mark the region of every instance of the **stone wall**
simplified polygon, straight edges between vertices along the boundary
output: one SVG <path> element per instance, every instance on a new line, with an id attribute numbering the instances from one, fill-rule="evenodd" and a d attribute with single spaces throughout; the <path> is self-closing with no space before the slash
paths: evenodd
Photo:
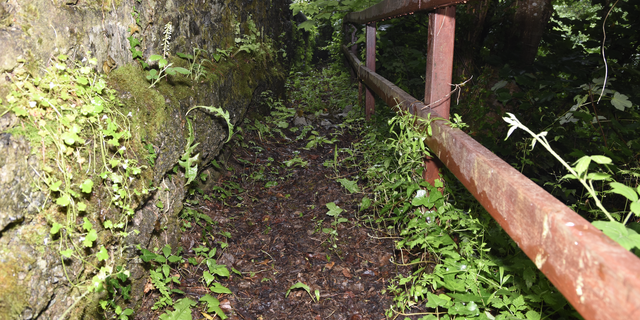
<path id="1" fill-rule="evenodd" d="M 0 99 L 4 99 L 18 70 L 26 69 L 35 74 L 50 66 L 58 55 L 63 54 L 78 60 L 89 57 L 97 57 L 99 72 L 107 73 L 108 85 L 116 90 L 123 112 L 131 114 L 135 142 L 140 146 L 143 140 L 153 146 L 157 156 L 154 166 L 149 166 L 144 173 L 155 187 L 149 195 L 137 198 L 136 211 L 129 224 L 141 233 L 126 238 L 126 243 L 115 243 L 102 235 L 106 246 L 126 248 L 125 266 L 131 271 L 132 299 L 127 304 L 134 309 L 143 294 L 146 271 L 141 264 L 136 246 L 147 248 L 160 247 L 166 243 L 175 244 L 180 234 L 177 221 L 185 195 L 185 177 L 180 171 L 170 175 L 184 151 L 188 134 L 185 114 L 191 107 L 200 105 L 220 107 L 228 111 L 234 124 L 241 120 L 263 91 L 283 92 L 284 79 L 289 63 L 282 52 L 291 52 L 290 44 L 291 30 L 289 0 L 28 0 L 9 0 L 0 3 L 0 39 L 3 49 L 0 53 Z M 94 319 L 103 313 L 97 304 L 101 297 L 97 294 L 85 296 L 81 286 L 73 286 L 69 280 L 79 284 L 97 273 L 85 264 L 62 263 L 56 238 L 49 234 L 51 226 L 45 212 L 53 206 L 50 193 L 38 187 L 43 161 L 38 143 L 10 133 L 22 120 L 0 107 L 0 270 L 0 319 L 60 319 L 67 309 L 66 319 Z M 128 37 L 133 36 L 139 40 L 144 60 L 153 54 L 163 54 L 162 40 L 164 27 L 170 22 L 174 28 L 168 48 L 169 60 L 179 64 L 176 53 L 192 53 L 196 47 L 212 52 L 234 46 L 236 35 L 231 21 L 241 21 L 241 34 L 245 34 L 249 18 L 254 21 L 264 37 L 272 40 L 278 54 L 258 59 L 249 54 L 239 53 L 210 69 L 208 77 L 196 83 L 174 83 L 169 79 L 162 80 L 155 88 L 149 88 L 145 70 L 133 58 Z M 205 111 L 197 110 L 191 112 L 201 163 L 205 164 L 216 156 L 227 139 L 227 128 L 225 122 Z M 105 191 L 97 188 L 90 199 L 95 212 L 86 215 L 96 226 L 100 226 L 102 208 L 99 201 Z M 158 201 L 165 202 L 161 210 L 157 205 Z"/>

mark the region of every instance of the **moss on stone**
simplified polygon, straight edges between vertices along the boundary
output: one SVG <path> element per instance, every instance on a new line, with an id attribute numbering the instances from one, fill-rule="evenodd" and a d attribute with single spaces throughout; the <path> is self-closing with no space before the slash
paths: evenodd
<path id="1" fill-rule="evenodd" d="M 163 124 L 167 116 L 165 99 L 163 95 L 153 88 L 149 88 L 149 83 L 145 77 L 144 71 L 139 67 L 133 64 L 129 64 L 118 68 L 110 73 L 108 78 L 110 86 L 116 89 L 120 94 L 120 99 L 123 104 L 123 114 L 128 115 L 131 111 L 131 132 L 139 139 L 152 140 Z"/>
<path id="2" fill-rule="evenodd" d="M 26 290 L 26 288 L 19 283 L 18 279 L 19 275 L 22 271 L 21 265 L 23 265 L 20 261 L 8 260 L 0 261 L 0 319 L 18 319 L 22 311 L 28 304 Z"/>

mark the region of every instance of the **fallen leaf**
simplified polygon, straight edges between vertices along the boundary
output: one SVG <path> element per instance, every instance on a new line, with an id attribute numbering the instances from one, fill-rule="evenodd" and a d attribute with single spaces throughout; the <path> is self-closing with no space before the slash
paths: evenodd
<path id="1" fill-rule="evenodd" d="M 345 276 L 343 277 L 350 278 L 352 277 L 348 269 L 349 268 L 343 268 L 342 270 L 342 274 Z"/>
<path id="2" fill-rule="evenodd" d="M 145 285 L 144 290 L 144 292 L 145 294 L 149 292 L 150 291 L 154 290 L 155 288 L 151 281 L 150 282 L 150 278 Z"/>
<path id="3" fill-rule="evenodd" d="M 223 299 L 225 300 L 220 301 L 220 303 L 219 307 L 225 311 L 229 311 L 233 309 L 232 308 L 228 299 Z"/>
<path id="4" fill-rule="evenodd" d="M 335 264 L 335 262 L 330 262 L 326 264 L 325 267 L 326 268 L 330 270 L 332 269 Z"/>
<path id="5" fill-rule="evenodd" d="M 133 23 L 129 25 L 130 33 L 129 37 L 130 36 L 132 36 L 135 32 L 139 32 L 140 30 L 139 26 L 137 24 Z"/>
<path id="6" fill-rule="evenodd" d="M 215 318 L 203 312 L 200 313 L 208 320 L 212 320 Z"/>

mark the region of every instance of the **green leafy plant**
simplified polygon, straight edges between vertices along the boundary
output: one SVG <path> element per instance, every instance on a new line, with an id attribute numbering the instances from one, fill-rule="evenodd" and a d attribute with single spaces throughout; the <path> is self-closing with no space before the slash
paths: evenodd
<path id="1" fill-rule="evenodd" d="M 198 303 L 188 298 L 184 298 L 177 301 L 174 305 L 174 311 L 168 311 L 159 317 L 160 320 L 192 320 L 191 311 L 191 307 L 195 306 Z"/>
<path id="2" fill-rule="evenodd" d="M 311 288 L 307 285 L 301 282 L 297 282 L 297 283 L 291 286 L 287 291 L 285 295 L 285 297 L 289 297 L 288 296 L 292 290 L 301 289 L 302 289 L 308 293 L 312 300 L 316 301 L 317 302 L 320 298 L 320 294 L 318 289 L 314 290 L 314 292 L 315 296 L 311 294 Z"/>
<path id="3" fill-rule="evenodd" d="M 31 139 L 43 150 L 42 167 L 33 168 L 38 175 L 37 187 L 54 200 L 52 206 L 43 207 L 43 215 L 51 226 L 50 233 L 59 252 L 65 273 L 72 285 L 85 291 L 65 313 L 69 312 L 83 298 L 92 293 L 107 291 L 101 304 L 106 309 L 113 310 L 119 319 L 127 319 L 131 314 L 130 310 L 119 307 L 115 301 L 120 297 L 128 300 L 128 271 L 116 263 L 122 259 L 123 251 L 122 246 L 105 247 L 104 239 L 120 241 L 137 230 L 130 230 L 129 221 L 134 212 L 133 208 L 135 200 L 149 194 L 148 184 L 141 182 L 141 171 L 147 168 L 126 151 L 131 148 L 139 148 L 129 128 L 129 117 L 121 114 L 121 106 L 113 89 L 107 87 L 107 83 L 103 76 L 95 72 L 96 59 L 89 56 L 81 62 L 71 61 L 66 55 L 58 55 L 42 75 L 33 75 L 19 67 L 12 81 L 12 91 L 8 94 L 5 106 L 23 120 L 16 134 L 24 135 Z M 111 214 L 100 224 L 91 218 L 95 209 L 91 196 L 97 189 L 104 192 Z M 85 271 L 86 276 L 69 276 L 68 265 Z M 105 236 L 98 237 L 99 232 Z"/>
<path id="4" fill-rule="evenodd" d="M 204 65 L 206 63 L 213 65 L 212 61 L 203 57 L 209 53 L 203 49 L 193 48 L 193 54 L 189 54 L 177 53 L 179 57 L 189 61 L 190 65 L 189 70 L 191 77 L 193 81 L 197 81 L 202 78 L 206 77 L 208 73 Z M 217 55 L 219 59 L 215 59 L 217 63 L 220 59 L 220 55 Z"/>
<path id="5" fill-rule="evenodd" d="M 170 245 L 166 244 L 162 249 L 160 255 L 143 248 L 140 248 L 142 253 L 140 257 L 144 262 L 152 262 L 158 266 L 156 269 L 150 270 L 150 278 L 155 288 L 160 292 L 161 296 L 155 303 L 152 309 L 157 309 L 173 305 L 173 300 L 170 296 L 174 293 L 184 294 L 181 290 L 170 287 L 172 283 L 180 284 L 179 276 L 173 275 L 171 273 L 172 269 L 171 264 L 176 265 L 183 261 L 181 254 L 182 248 L 179 248 L 174 254 Z"/>
<path id="6" fill-rule="evenodd" d="M 184 68 L 180 67 L 172 67 L 173 64 L 168 62 L 163 56 L 159 55 L 151 55 L 148 60 L 152 62 L 158 61 L 158 70 L 154 69 L 150 69 L 146 77 L 151 83 L 150 88 L 154 87 L 160 80 L 168 75 L 174 75 L 178 74 L 189 75 L 190 71 Z"/>
<path id="7" fill-rule="evenodd" d="M 298 166 L 302 167 L 306 167 L 308 165 L 308 161 L 304 161 L 298 154 L 294 154 L 296 155 L 292 158 L 288 160 L 283 162 L 287 167 Z"/>
<path id="8" fill-rule="evenodd" d="M 134 5 L 131 15 L 135 19 L 135 24 L 130 25 L 128 31 L 130 35 L 127 37 L 130 47 L 129 49 L 132 55 L 132 59 L 137 60 L 142 66 L 145 70 L 149 65 L 143 60 L 143 52 L 137 48 L 141 46 L 140 40 L 133 35 L 137 32 L 140 33 L 141 26 L 140 17 L 140 13 Z"/>
<path id="9" fill-rule="evenodd" d="M 232 136 L 233 129 L 234 127 L 231 121 L 229 112 L 218 107 L 210 106 L 197 106 L 190 108 L 184 116 L 188 116 L 189 112 L 196 109 L 203 109 L 213 113 L 215 115 L 224 119 L 228 127 L 228 137 L 226 141 L 227 142 L 229 142 Z"/>
<path id="10" fill-rule="evenodd" d="M 223 320 L 227 318 L 228 318 L 224 313 L 222 309 L 219 307 L 220 303 L 218 299 L 208 294 L 204 295 L 201 299 L 200 297 L 200 302 L 204 302 L 205 303 L 207 308 L 207 312 L 212 313 L 210 312 L 215 312 L 215 314 Z"/>
<path id="11" fill-rule="evenodd" d="M 312 149 L 322 145 L 323 144 L 331 144 L 335 143 L 338 139 L 334 137 L 330 139 L 325 138 L 327 137 L 322 136 L 316 131 L 311 131 L 312 135 L 307 139 L 308 141 L 306 147 L 305 145 L 305 149 Z"/>
<path id="12" fill-rule="evenodd" d="M 240 23 L 234 19 L 232 22 L 235 32 L 235 41 L 236 47 L 235 52 L 230 56 L 233 57 L 241 52 L 245 52 L 252 55 L 257 60 L 261 62 L 266 66 L 266 62 L 275 58 L 275 51 L 272 39 L 264 36 L 264 30 L 259 31 L 250 14 L 246 21 L 246 27 L 247 33 L 241 35 L 240 27 Z"/>
<path id="13" fill-rule="evenodd" d="M 188 185 L 197 178 L 198 167 L 199 153 L 192 156 L 193 151 L 200 143 L 193 144 L 195 138 L 191 122 L 191 120 L 187 118 L 188 128 L 189 134 L 187 138 L 187 144 L 185 148 L 185 152 L 182 156 L 178 163 L 185 171 L 185 177 L 187 180 L 184 185 Z"/>
<path id="14" fill-rule="evenodd" d="M 401 254 L 393 260 L 395 264 L 412 267 L 412 273 L 397 276 L 383 292 L 394 295 L 394 303 L 387 312 L 387 317 L 412 316 L 411 309 L 418 304 L 429 309 L 420 315 L 429 319 L 448 317 L 487 319 L 507 319 L 511 317 L 522 319 L 541 319 L 543 314 L 558 313 L 570 315 L 572 311 L 564 311 L 566 302 L 547 280 L 539 274 L 534 264 L 523 254 L 514 250 L 515 246 L 509 238 L 477 203 L 447 176 L 431 185 L 422 180 L 424 155 L 430 151 L 424 143 L 429 133 L 429 119 L 421 123 L 409 115 L 396 115 L 390 120 L 376 122 L 377 130 L 365 127 L 360 130 L 361 139 L 350 148 L 363 172 L 360 179 L 338 178 L 338 182 L 350 193 L 363 193 L 359 211 L 360 219 L 381 233 L 400 238 L 396 243 L 396 250 Z M 329 208 L 334 217 L 341 217 L 338 212 Z M 336 162 L 340 167 L 349 162 Z M 359 180 L 366 185 L 358 186 Z M 450 194 L 455 191 L 455 198 Z"/>
<path id="15" fill-rule="evenodd" d="M 510 128 L 507 134 L 507 139 L 517 129 L 522 129 L 533 137 L 531 145 L 532 150 L 538 142 L 541 145 L 559 161 L 566 169 L 569 173 L 562 178 L 565 179 L 578 180 L 589 194 L 594 201 L 596 205 L 609 221 L 596 221 L 591 223 L 628 250 L 635 248 L 640 248 L 640 235 L 632 228 L 624 227 L 632 216 L 640 216 L 640 203 L 638 193 L 640 193 L 640 189 L 633 188 L 613 180 L 610 174 L 601 171 L 595 172 L 589 172 L 589 168 L 591 163 L 607 166 L 612 164 L 611 158 L 601 155 L 583 156 L 579 159 L 571 166 L 552 149 L 546 137 L 548 133 L 547 131 L 536 134 L 518 120 L 514 114 L 507 113 L 508 117 L 503 118 L 509 124 Z M 618 194 L 624 197 L 630 203 L 629 210 L 623 222 L 619 222 L 621 217 L 616 214 L 617 218 L 605 208 L 600 199 L 600 193 L 593 184 L 597 181 L 608 181 L 611 189 L 610 192 Z"/>

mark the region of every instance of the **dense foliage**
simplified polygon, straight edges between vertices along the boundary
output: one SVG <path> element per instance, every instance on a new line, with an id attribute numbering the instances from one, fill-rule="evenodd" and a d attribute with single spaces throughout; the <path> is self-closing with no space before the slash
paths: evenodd
<path id="1" fill-rule="evenodd" d="M 454 83 L 469 81 L 461 89 L 459 100 L 452 101 L 452 114 L 458 113 L 468 125 L 465 131 L 579 213 L 591 220 L 603 220 L 629 236 L 620 243 L 637 253 L 640 207 L 637 188 L 640 175 L 640 139 L 637 134 L 639 123 L 640 55 L 639 28 L 640 4 L 631 0 L 556 0 L 538 22 L 541 37 L 535 46 L 534 59 L 526 60 L 526 48 L 518 47 L 521 8 L 526 1 L 502 0 L 482 0 L 457 6 L 456 53 L 454 59 Z M 373 222 L 405 237 L 398 245 L 398 249 L 407 251 L 416 267 L 415 274 L 402 276 L 388 290 L 399 297 L 389 316 L 397 317 L 422 301 L 438 312 L 444 307 L 451 316 L 479 317 L 512 316 L 531 319 L 573 317 L 563 311 L 564 300 L 493 221 L 448 176 L 444 197 L 431 189 L 430 196 L 422 200 L 415 192 L 422 187 L 418 166 L 410 167 L 407 162 L 418 162 L 422 159 L 411 159 L 411 150 L 420 153 L 422 146 L 405 144 L 420 138 L 403 125 L 401 117 L 390 121 L 393 134 L 385 144 L 376 143 L 375 124 L 361 146 L 377 156 L 364 159 L 361 164 L 367 171 L 361 178 L 369 183 L 372 200 L 363 201 L 363 207 L 371 206 Z M 415 14 L 378 23 L 377 72 L 415 97 L 424 97 L 424 75 L 427 46 L 427 15 Z M 333 40 L 327 47 L 337 59 L 341 55 L 339 48 L 345 37 L 341 19 L 347 12 L 360 10 L 380 1 L 347 1 L 297 0 L 291 7 L 310 18 L 298 27 L 311 30 L 325 25 L 334 28 Z M 363 26 L 357 26 L 358 44 L 364 41 Z M 378 119 L 378 133 L 390 129 Z M 541 148 L 542 141 L 556 152 L 557 156 Z M 429 257 L 442 264 L 429 268 Z M 479 307 L 480 313 L 471 312 L 471 303 Z M 596 226 L 609 233 L 600 221 Z M 443 290 L 449 292 L 446 297 L 437 295 Z M 522 130 L 508 130 L 517 128 L 530 130 L 531 135 Z M 437 212 L 425 210 L 435 205 Z M 531 144 L 540 141 L 535 150 Z M 467 273 L 461 267 L 474 269 Z"/>

